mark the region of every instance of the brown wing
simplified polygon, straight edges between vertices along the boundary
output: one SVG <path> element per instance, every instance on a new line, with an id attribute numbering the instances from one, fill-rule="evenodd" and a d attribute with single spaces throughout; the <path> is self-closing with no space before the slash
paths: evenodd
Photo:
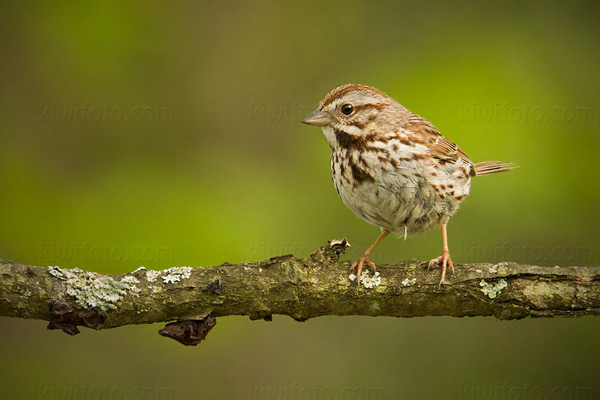
<path id="1" fill-rule="evenodd" d="M 458 146 L 440 134 L 436 127 L 428 121 L 413 113 L 410 117 L 407 125 L 405 129 L 411 132 L 414 136 L 414 140 L 428 147 L 432 156 L 442 162 L 458 163 L 462 162 L 466 164 L 470 167 L 469 173 L 474 176 L 474 165 L 466 153 Z"/>

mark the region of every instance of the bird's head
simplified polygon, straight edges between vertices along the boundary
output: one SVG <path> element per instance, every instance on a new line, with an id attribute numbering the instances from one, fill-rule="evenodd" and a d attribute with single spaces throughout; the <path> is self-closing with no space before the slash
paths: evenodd
<path id="1" fill-rule="evenodd" d="M 336 132 L 357 137 L 364 136 L 369 134 L 386 133 L 382 127 L 389 125 L 400 110 L 396 106 L 403 108 L 383 92 L 370 86 L 354 84 L 348 84 L 336 88 L 327 94 L 320 103 L 318 108 L 304 118 L 302 122 L 311 125 L 322 127 L 324 134 L 332 147 L 338 145 L 336 138 Z"/>

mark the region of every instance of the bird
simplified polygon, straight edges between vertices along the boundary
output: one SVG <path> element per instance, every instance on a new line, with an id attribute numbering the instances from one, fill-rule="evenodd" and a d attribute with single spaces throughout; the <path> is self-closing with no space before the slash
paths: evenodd
<path id="1" fill-rule="evenodd" d="M 443 242 L 441 255 L 430 260 L 426 269 L 441 263 L 441 274 L 438 290 L 445 281 L 448 267 L 454 273 L 454 265 L 450 256 L 447 228 L 449 220 L 469 193 L 472 178 L 492 174 L 505 172 L 517 167 L 514 163 L 491 161 L 474 163 L 460 147 L 442 135 L 432 123 L 410 111 L 379 89 L 361 84 L 346 84 L 333 89 L 320 102 L 317 109 L 302 119 L 302 123 L 320 127 L 331 148 L 330 162 L 333 182 L 340 199 L 356 216 L 381 229 L 381 234 L 359 259 L 351 264 L 351 269 L 356 271 L 356 281 L 360 286 L 362 269 L 369 267 L 376 272 L 371 256 L 377 246 L 390 234 L 401 237 L 422 233 L 434 228 L 441 228 Z"/>

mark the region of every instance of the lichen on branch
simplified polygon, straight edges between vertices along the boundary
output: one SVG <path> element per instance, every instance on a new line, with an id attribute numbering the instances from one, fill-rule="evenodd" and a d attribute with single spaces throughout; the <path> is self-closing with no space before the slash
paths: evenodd
<path id="1" fill-rule="evenodd" d="M 377 274 L 366 274 L 360 286 L 350 278 L 349 262 L 339 262 L 339 256 L 347 246 L 346 240 L 334 240 L 304 259 L 288 255 L 253 263 L 227 264 L 210 267 L 175 267 L 160 271 L 143 268 L 124 274 L 108 275 L 77 269 L 31 266 L 0 260 L 0 316 L 51 320 L 49 305 L 63 300 L 75 308 L 73 315 L 84 321 L 88 315 L 106 315 L 105 319 L 94 318 L 93 328 L 100 329 L 132 324 L 143 324 L 164 321 L 206 320 L 207 316 L 247 315 L 252 319 L 270 319 L 274 314 L 287 315 L 299 321 L 326 315 L 355 315 L 409 317 L 446 315 L 451 316 L 492 316 L 502 319 L 513 319 L 531 316 L 538 317 L 600 315 L 600 267 L 541 267 L 509 263 L 456 265 L 456 276 L 451 278 L 437 290 L 439 273 L 426 270 L 426 264 L 418 260 L 409 260 L 396 264 L 377 266 Z M 63 328 L 65 323 L 55 321 L 57 326 Z"/>

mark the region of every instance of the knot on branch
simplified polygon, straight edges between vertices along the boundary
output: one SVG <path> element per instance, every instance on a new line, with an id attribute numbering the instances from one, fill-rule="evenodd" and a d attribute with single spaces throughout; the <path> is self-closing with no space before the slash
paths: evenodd
<path id="1" fill-rule="evenodd" d="M 317 251 L 310 255 L 310 259 L 315 263 L 321 264 L 325 264 L 329 265 L 338 263 L 340 254 L 345 253 L 346 248 L 350 247 L 350 245 L 345 237 L 340 240 L 336 239 L 329 241 L 327 245 L 319 248 Z"/>

